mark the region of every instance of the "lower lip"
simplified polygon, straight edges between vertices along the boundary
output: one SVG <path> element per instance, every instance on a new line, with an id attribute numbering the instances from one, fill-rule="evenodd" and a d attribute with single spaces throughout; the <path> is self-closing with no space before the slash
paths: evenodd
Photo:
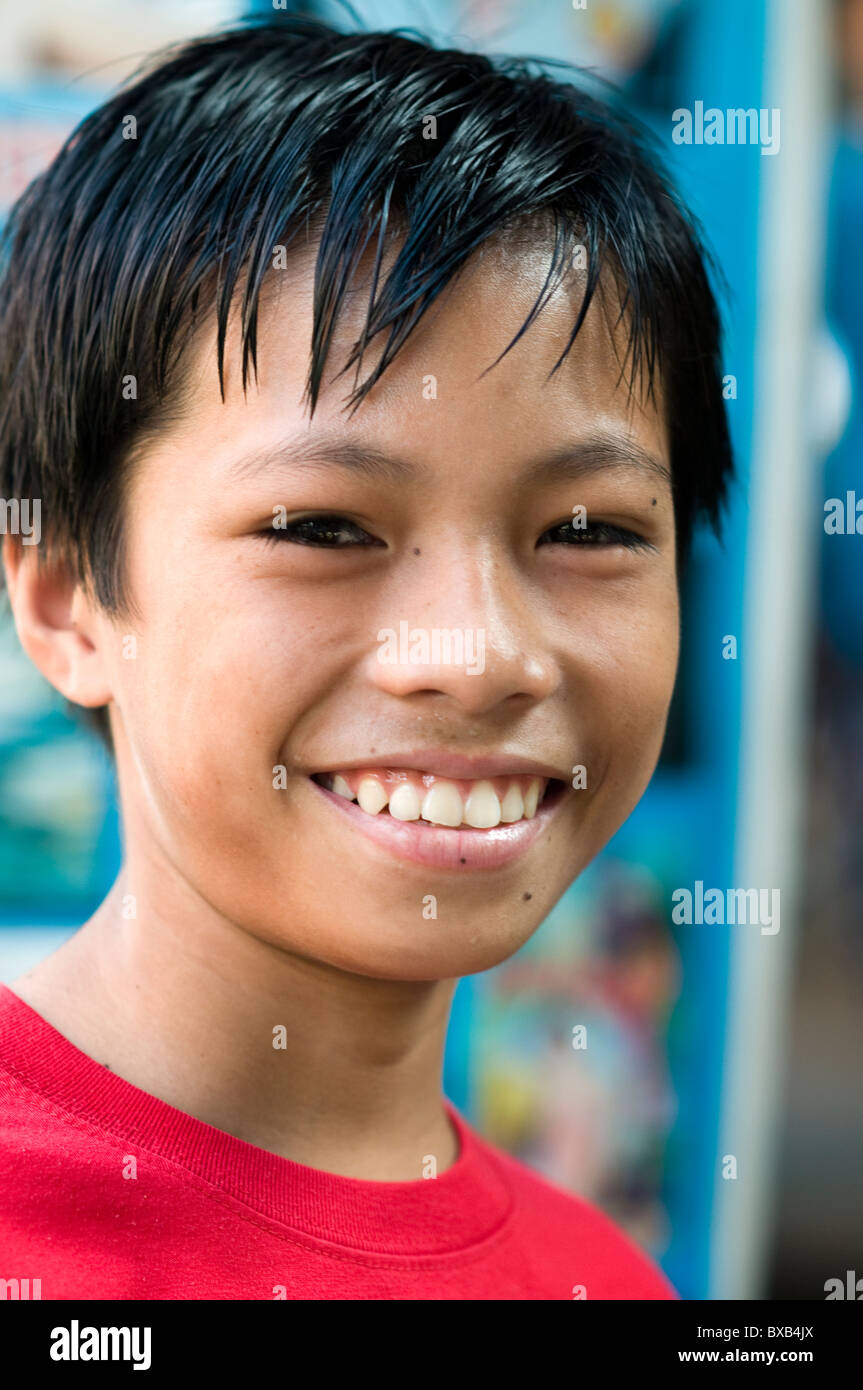
<path id="1" fill-rule="evenodd" d="M 487 830 L 445 828 L 418 821 L 402 822 L 383 812 L 374 816 L 361 810 L 356 804 L 309 779 L 311 785 L 318 792 L 361 833 L 402 860 L 435 868 L 460 872 L 495 869 L 511 864 L 524 855 L 546 830 L 563 799 L 563 788 L 559 787 L 538 808 L 534 817 Z"/>

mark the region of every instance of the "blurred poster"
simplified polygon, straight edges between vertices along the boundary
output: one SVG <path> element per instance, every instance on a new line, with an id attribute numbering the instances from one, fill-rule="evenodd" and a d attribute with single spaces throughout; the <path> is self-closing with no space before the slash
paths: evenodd
<path id="1" fill-rule="evenodd" d="M 622 81 L 649 56 L 665 19 L 682 6 L 684 0 L 352 0 L 351 7 L 369 29 L 386 29 L 404 26 L 457 43 L 471 42 L 483 51 L 558 58 L 592 69 L 615 81 Z M 346 6 L 338 0 L 320 0 L 313 8 L 316 14 L 339 27 L 347 27 Z M 257 11 L 271 10 L 270 0 L 256 0 L 251 7 Z"/>
<path id="2" fill-rule="evenodd" d="M 676 946 L 665 920 L 662 885 L 649 871 L 617 859 L 602 859 L 588 868 L 518 955 L 486 974 L 477 993 L 474 1017 L 474 1101 L 480 1126 L 487 1136 L 554 1181 L 600 1204 L 644 1244 L 660 1254 L 667 1239 L 667 1217 L 660 1198 L 665 1143 L 677 1110 L 667 1067 L 665 1030 L 680 987 L 680 964 Z"/>

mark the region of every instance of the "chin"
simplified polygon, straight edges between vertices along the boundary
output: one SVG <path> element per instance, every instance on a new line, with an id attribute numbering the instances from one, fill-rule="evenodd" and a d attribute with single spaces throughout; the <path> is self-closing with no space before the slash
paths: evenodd
<path id="1" fill-rule="evenodd" d="M 332 949 L 324 952 L 319 938 L 313 951 L 299 951 L 333 968 L 370 978 L 407 981 L 452 980 L 491 969 L 508 959 L 525 944 L 542 920 L 533 912 L 529 917 L 524 912 L 516 928 L 514 922 L 503 926 L 498 913 L 492 921 L 475 921 L 469 909 L 456 916 L 455 910 L 449 915 L 449 928 L 445 916 L 418 922 L 413 914 L 399 925 L 391 916 L 388 920 L 388 929 L 383 940 L 370 922 L 367 932 L 356 928 L 349 946 L 342 940 L 332 943 Z M 452 930 L 452 923 L 460 918 L 461 925 L 457 933 Z"/>

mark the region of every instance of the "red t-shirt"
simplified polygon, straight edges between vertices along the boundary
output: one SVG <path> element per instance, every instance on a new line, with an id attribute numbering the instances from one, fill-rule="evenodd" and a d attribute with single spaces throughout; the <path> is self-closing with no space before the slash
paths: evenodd
<path id="1" fill-rule="evenodd" d="M 325 1299 L 342 1300 L 675 1299 L 677 1294 L 658 1269 L 600 1211 L 484 1141 L 447 1101 L 461 1147 L 455 1163 L 438 1177 L 404 1182 L 374 1182 L 332 1175 L 277 1156 L 204 1123 L 130 1084 L 76 1048 L 12 991 L 0 984 L 0 1279 L 40 1281 L 41 1299 Z"/>

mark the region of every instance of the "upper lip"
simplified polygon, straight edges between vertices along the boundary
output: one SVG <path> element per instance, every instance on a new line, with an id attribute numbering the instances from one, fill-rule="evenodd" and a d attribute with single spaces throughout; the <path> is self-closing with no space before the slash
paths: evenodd
<path id="1" fill-rule="evenodd" d="M 402 753 L 375 753 L 364 758 L 343 761 L 314 769 L 315 773 L 348 771 L 363 768 L 407 768 L 445 778 L 472 780 L 510 775 L 531 775 L 553 779 L 566 779 L 567 774 L 557 766 L 514 754 L 492 754 L 481 756 L 467 756 L 443 750 L 426 749 Z"/>

